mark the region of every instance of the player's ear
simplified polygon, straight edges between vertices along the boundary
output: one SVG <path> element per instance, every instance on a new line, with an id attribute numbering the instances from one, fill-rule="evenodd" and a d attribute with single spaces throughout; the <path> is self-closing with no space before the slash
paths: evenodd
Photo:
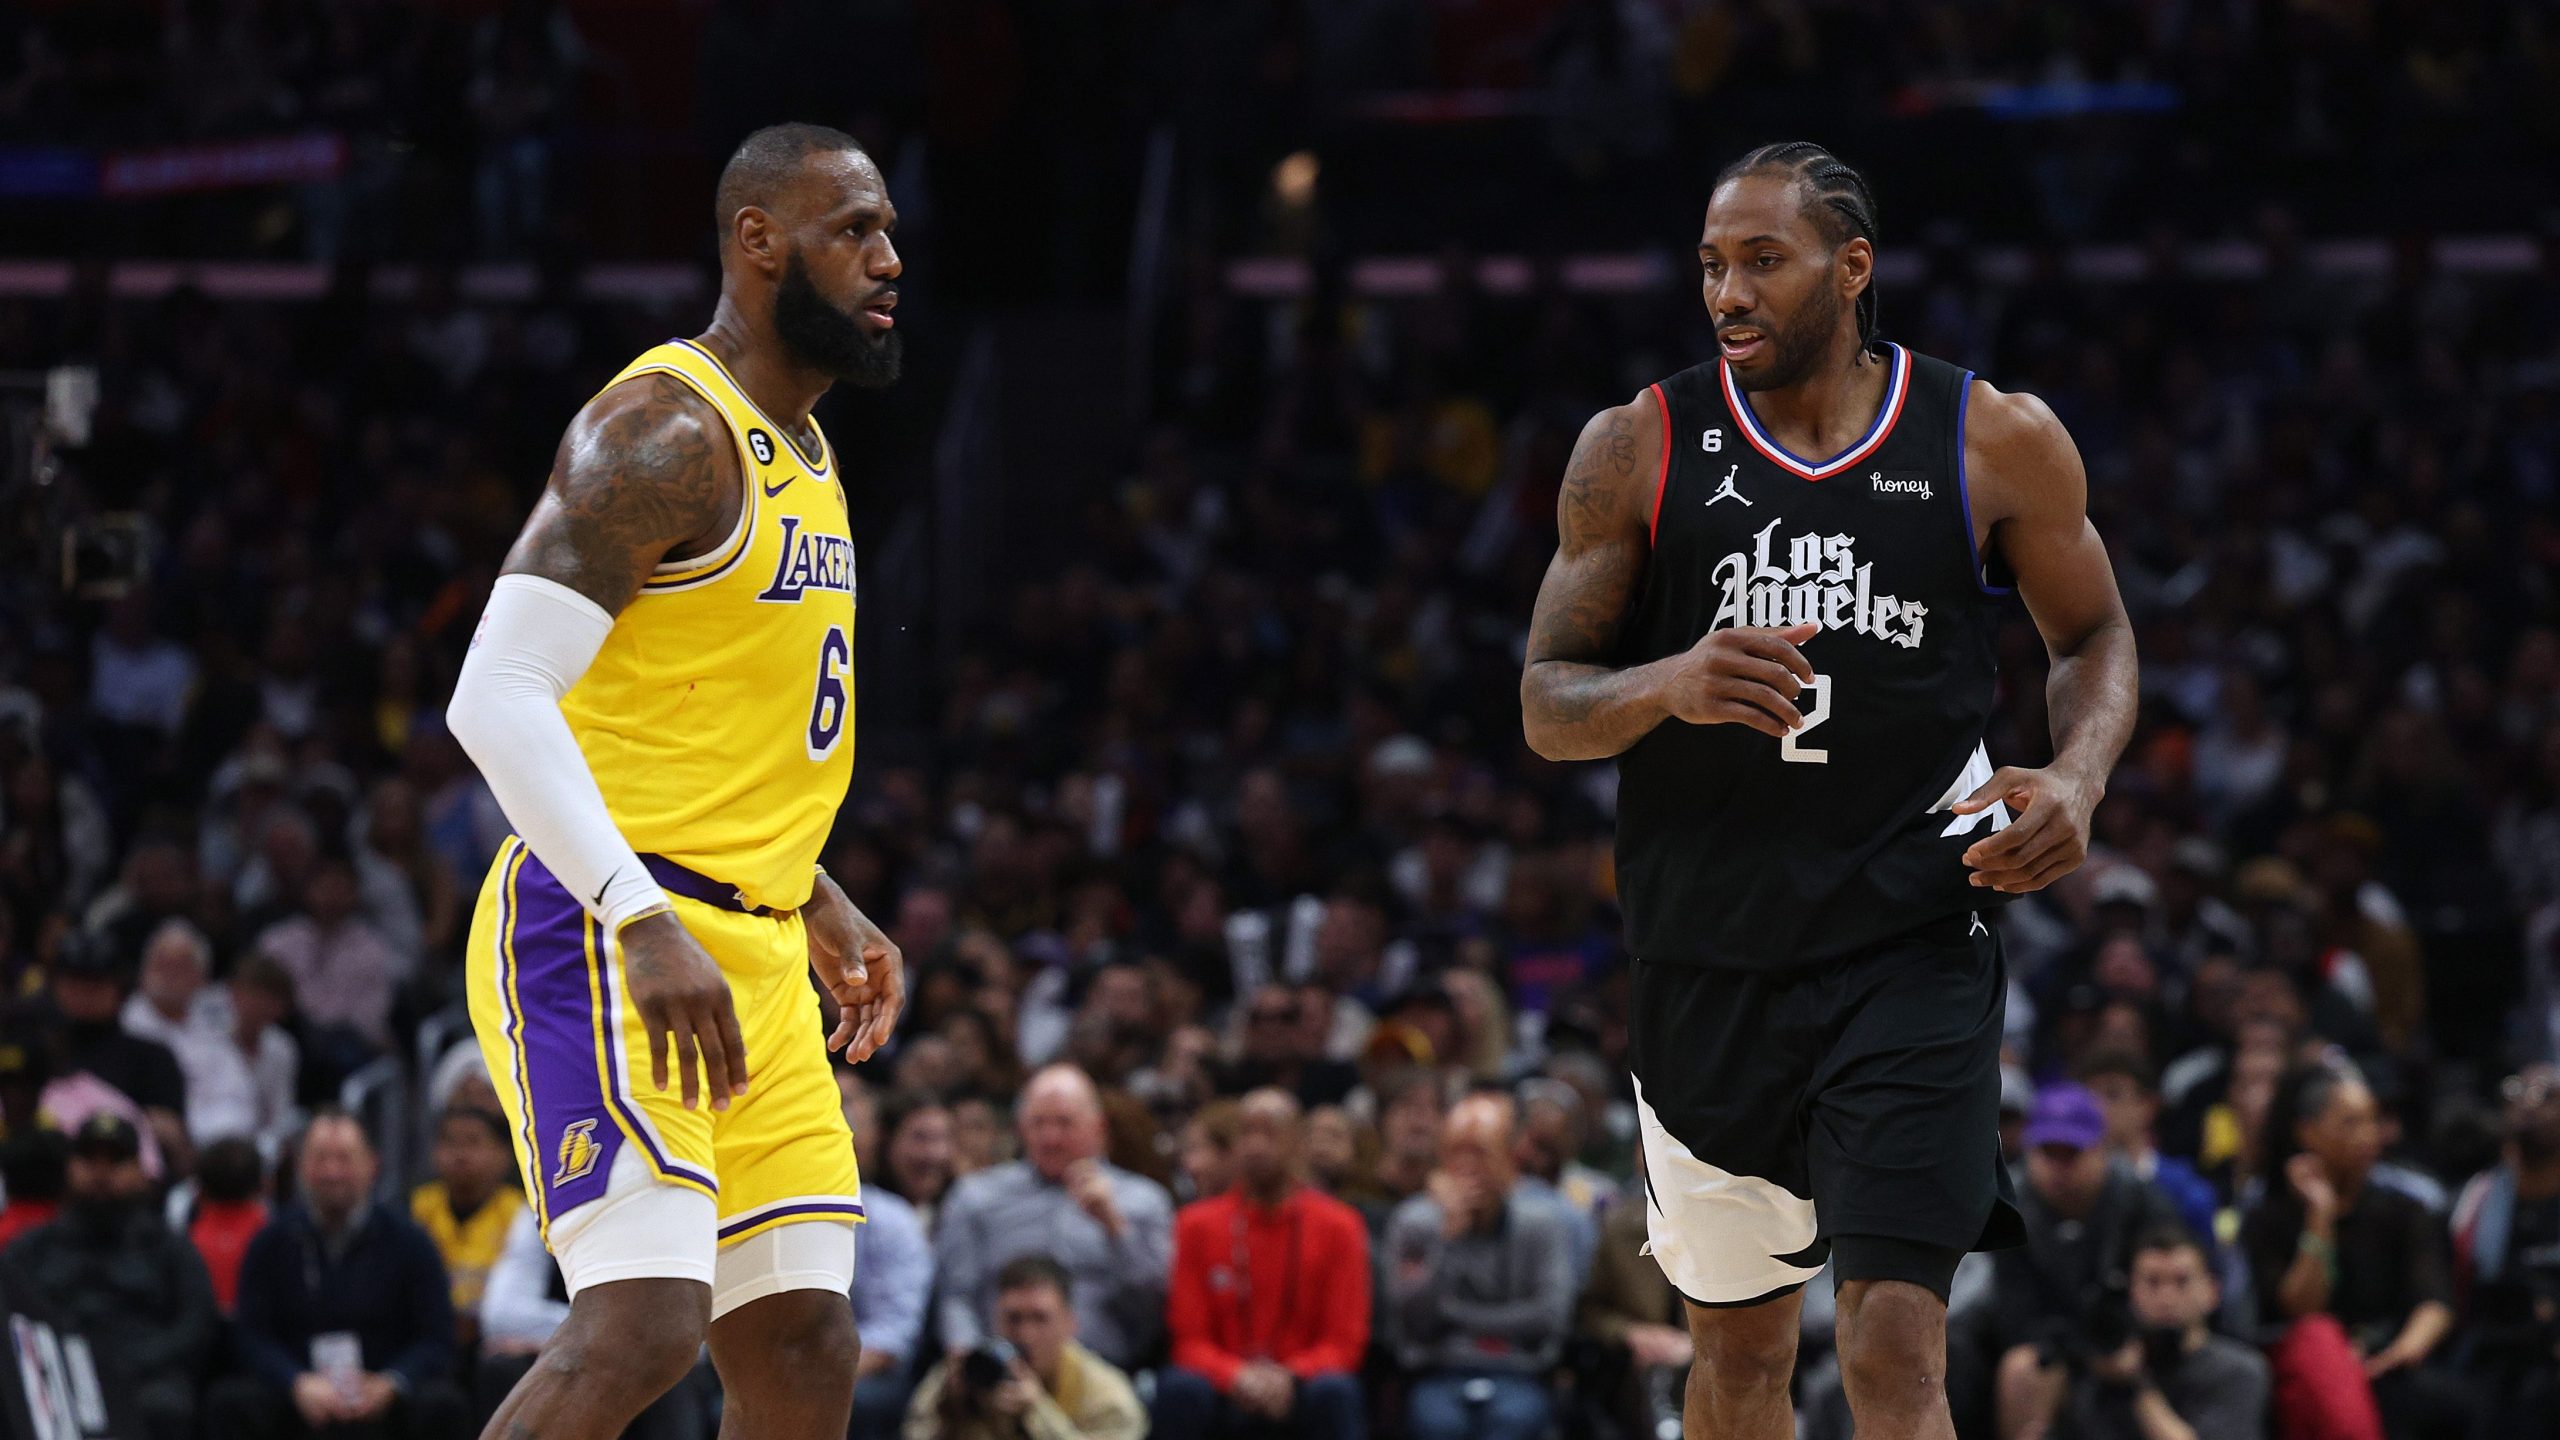
<path id="1" fill-rule="evenodd" d="M 1839 247 L 1835 258 L 1845 298 L 1854 301 L 1872 283 L 1875 255 L 1872 243 L 1865 236 L 1853 236 Z"/>
<path id="2" fill-rule="evenodd" d="M 750 263 L 769 273 L 778 273 L 782 265 L 781 240 L 778 226 L 771 215 L 760 206 L 741 207 L 733 221 L 733 242 Z"/>

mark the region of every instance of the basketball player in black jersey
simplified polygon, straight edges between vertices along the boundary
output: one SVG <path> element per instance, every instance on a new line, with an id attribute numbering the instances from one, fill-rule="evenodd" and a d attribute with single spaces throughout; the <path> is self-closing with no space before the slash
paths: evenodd
<path id="1" fill-rule="evenodd" d="M 2086 516 L 2086 477 L 2072 442 L 2045 404 L 1876 338 L 1874 202 L 1861 176 L 1819 147 L 1799 142 L 1756 149 L 1718 177 L 1698 249 L 1721 354 L 1593 418 L 1578 441 L 1559 495 L 1560 544 L 1536 602 L 1521 693 L 1528 743 L 1551 760 L 1620 759 L 1618 875 L 1634 961 L 1632 1049 L 1646 1159 L 1650 1248 L 1687 1301 L 1694 1350 L 1686 1429 L 1722 1440 L 1781 1440 L 1794 1434 L 1789 1404 L 1802 1286 L 1829 1258 L 1837 1267 L 1839 1356 L 1860 1437 L 1953 1437 L 1945 1393 L 1945 1295 L 1963 1253 L 2023 1239 L 1997 1146 L 1997 1092 L 2005 974 L 1990 904 L 2052 883 L 2084 859 L 2091 815 L 2129 732 L 2137 698 L 2134 644 L 2105 551 Z M 1983 749 L 2001 608 L 2014 587 L 2052 655 L 2048 695 L 2054 757 L 2044 768 L 1992 767 Z"/>

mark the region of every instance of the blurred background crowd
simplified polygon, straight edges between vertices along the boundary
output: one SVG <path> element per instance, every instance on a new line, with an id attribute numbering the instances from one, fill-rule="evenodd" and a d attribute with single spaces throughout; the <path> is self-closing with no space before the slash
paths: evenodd
<path id="1" fill-rule="evenodd" d="M 1950 1392 L 1965 1436 L 2530 1436 L 2560 1414 L 2560 212 L 2560 19 L 2528 3 L 1874 3 L 1870 0 L 740 0 L 564 5 L 551 0 L 31 0 L 0 18 L 0 507 L 16 562 L 0 578 L 0 1290 L 89 1333 L 144 1435 L 467 1434 L 563 1313 L 459 1006 L 468 906 L 507 826 L 441 719 L 460 651 L 568 416 L 633 353 L 705 320 L 709 175 L 748 127 L 789 117 L 849 125 L 881 159 L 902 214 L 909 382 L 819 408 L 846 460 L 864 600 L 857 777 L 824 863 L 905 949 L 914 997 L 895 1047 L 840 1078 L 866 1170 L 857 1434 L 1197 1435 L 1263 1422 L 1310 1435 L 1663 1436 L 1687 1352 L 1675 1298 L 1645 1258 L 1610 855 L 1614 770 L 1540 762 L 1520 741 L 1516 675 L 1564 456 L 1587 414 L 1713 352 L 1686 255 L 1714 167 L 1752 142 L 1804 132 L 1867 169 L 1882 199 L 1885 335 L 2046 397 L 2076 437 L 2143 652 L 2143 712 L 2079 875 L 2000 912 L 2012 968 L 2003 1108 L 2034 1243 L 1968 1262 L 1952 1301 Z M 2021 609 L 2005 636 L 1994 760 L 2046 757 L 2042 645 Z M 1844 1436 L 1824 1282 L 1808 1287 L 1799 1405 L 1808 1436 Z M 717 1387 L 698 1377 L 642 1420 L 650 1436 L 707 1436 Z"/>

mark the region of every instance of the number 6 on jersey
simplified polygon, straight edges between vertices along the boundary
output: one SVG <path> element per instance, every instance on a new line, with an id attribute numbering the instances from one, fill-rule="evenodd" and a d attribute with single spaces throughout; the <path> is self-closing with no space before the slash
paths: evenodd
<path id="1" fill-rule="evenodd" d="M 826 760 L 842 740 L 846 725 L 849 696 L 846 684 L 852 661 L 849 641 L 842 626 L 830 626 L 822 639 L 812 712 L 807 733 L 809 757 L 813 760 Z"/>
<path id="2" fill-rule="evenodd" d="M 1812 705 L 1803 711 L 1803 725 L 1781 738 L 1780 753 L 1782 760 L 1803 763 L 1828 763 L 1829 751 L 1801 748 L 1800 741 L 1804 735 L 1827 719 L 1831 710 L 1831 676 L 1817 673 L 1812 678 Z"/>

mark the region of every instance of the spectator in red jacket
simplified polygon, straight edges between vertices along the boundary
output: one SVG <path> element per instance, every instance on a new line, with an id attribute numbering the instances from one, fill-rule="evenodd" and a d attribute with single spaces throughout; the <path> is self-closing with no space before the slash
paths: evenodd
<path id="1" fill-rule="evenodd" d="M 1161 1440 L 1273 1430 L 1314 1440 L 1360 1440 L 1366 1409 L 1357 1376 L 1369 1338 L 1371 1272 L 1365 1223 L 1352 1208 L 1307 1186 L 1301 1178 L 1302 1118 L 1298 1101 L 1285 1090 L 1264 1087 L 1244 1097 L 1232 1153 L 1235 1183 L 1228 1192 L 1190 1204 L 1177 1215 L 1169 1313 L 1173 1366 L 1159 1378 L 1155 1430 Z"/>

